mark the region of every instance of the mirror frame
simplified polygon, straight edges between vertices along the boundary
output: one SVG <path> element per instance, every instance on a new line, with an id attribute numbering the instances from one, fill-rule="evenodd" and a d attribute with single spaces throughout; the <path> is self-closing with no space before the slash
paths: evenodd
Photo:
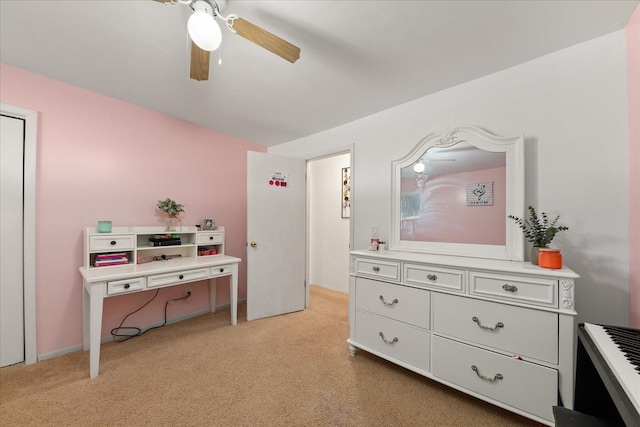
<path id="1" fill-rule="evenodd" d="M 389 250 L 426 253 L 519 261 L 524 261 L 524 238 L 514 221 L 509 221 L 507 215 L 524 216 L 524 136 L 514 137 L 499 137 L 475 126 L 459 126 L 430 134 L 421 140 L 407 156 L 392 162 L 392 204 Z M 506 238 L 505 245 L 492 245 L 400 240 L 401 214 L 401 169 L 416 162 L 429 148 L 436 147 L 442 148 L 452 146 L 464 141 L 482 150 L 493 152 L 504 152 L 506 156 L 506 211 L 505 216 Z"/>

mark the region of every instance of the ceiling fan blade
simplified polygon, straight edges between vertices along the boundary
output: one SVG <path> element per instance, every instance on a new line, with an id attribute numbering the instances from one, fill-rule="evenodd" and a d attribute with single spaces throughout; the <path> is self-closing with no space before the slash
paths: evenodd
<path id="1" fill-rule="evenodd" d="M 199 48 L 192 40 L 191 45 L 190 72 L 190 78 L 199 81 L 208 80 L 209 76 L 210 52 Z"/>
<path id="2" fill-rule="evenodd" d="M 208 80 L 209 74 L 210 52 L 199 48 L 192 40 L 191 44 L 190 67 L 190 78 L 199 81 Z M 177 4 L 175 0 L 154 0 L 154 1 L 165 4 L 173 5 Z"/>
<path id="3" fill-rule="evenodd" d="M 234 16 L 229 18 L 228 23 L 229 27 L 239 35 L 281 57 L 289 62 L 294 63 L 300 56 L 300 48 L 267 31 L 256 25 L 242 18 Z"/>

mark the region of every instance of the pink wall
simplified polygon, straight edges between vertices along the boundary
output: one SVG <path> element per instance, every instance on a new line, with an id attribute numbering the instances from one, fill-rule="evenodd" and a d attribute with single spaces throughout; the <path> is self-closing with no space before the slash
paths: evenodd
<path id="1" fill-rule="evenodd" d="M 156 200 L 169 197 L 185 205 L 184 225 L 194 225 L 211 216 L 226 229 L 226 254 L 246 259 L 246 151 L 267 152 L 265 147 L 15 68 L 0 63 L 0 102 L 39 112 L 36 191 L 36 264 L 37 350 L 40 355 L 79 345 L 82 341 L 82 282 L 78 269 L 83 263 L 83 228 L 96 225 L 96 220 L 112 220 L 114 226 L 150 226 L 163 224 L 163 218 L 155 208 Z M 152 291 L 111 298 L 105 301 L 103 334 L 107 335 L 129 313 L 153 296 Z M 182 286 L 160 290 L 158 298 L 141 312 L 131 317 L 128 323 L 136 327 L 163 321 L 165 300 L 184 295 Z M 205 281 L 191 285 L 194 293 L 191 304 L 175 304 L 170 306 L 168 317 L 172 318 L 206 309 L 208 305 L 208 288 Z M 228 278 L 219 279 L 218 304 L 228 303 Z M 246 268 L 243 261 L 240 265 L 239 297 L 246 298 Z"/>
<path id="2" fill-rule="evenodd" d="M 628 106 L 629 170 L 629 242 L 630 246 L 629 263 L 629 323 L 631 327 L 640 328 L 640 5 L 635 11 L 625 29 L 625 34 L 627 45 Z"/>

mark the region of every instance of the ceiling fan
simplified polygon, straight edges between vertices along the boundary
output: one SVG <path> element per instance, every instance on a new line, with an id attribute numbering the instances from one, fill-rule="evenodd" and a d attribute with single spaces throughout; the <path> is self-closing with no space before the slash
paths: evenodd
<path id="1" fill-rule="evenodd" d="M 219 47 L 221 40 L 221 29 L 215 21 L 215 17 L 225 23 L 229 30 L 266 49 L 292 63 L 300 58 L 300 48 L 256 25 L 234 14 L 230 14 L 225 17 L 221 13 L 226 6 L 227 0 L 153 0 L 158 2 L 170 5 L 181 4 L 189 6 L 193 11 L 187 24 L 189 35 L 192 41 L 191 46 L 190 78 L 199 81 L 208 80 L 209 74 L 210 52 L 215 50 Z"/>

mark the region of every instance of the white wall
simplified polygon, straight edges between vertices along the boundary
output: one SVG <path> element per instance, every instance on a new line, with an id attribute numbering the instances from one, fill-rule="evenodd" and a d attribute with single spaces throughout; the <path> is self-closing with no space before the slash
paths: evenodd
<path id="1" fill-rule="evenodd" d="M 379 225 L 382 239 L 389 237 L 391 161 L 405 155 L 428 133 L 459 124 L 476 125 L 503 136 L 525 135 L 526 155 L 526 202 L 550 214 L 561 214 L 561 223 L 571 228 L 557 236 L 553 245 L 562 249 L 566 265 L 582 276 L 577 283 L 576 304 L 580 321 L 627 325 L 628 321 L 628 189 L 625 38 L 622 30 L 485 77 L 436 93 L 321 133 L 270 148 L 269 153 L 301 157 L 333 147 L 354 144 L 353 222 L 355 249 L 363 249 L 367 245 L 372 225 Z"/>
<path id="2" fill-rule="evenodd" d="M 312 160 L 307 163 L 309 210 L 309 268 L 308 275 L 310 284 L 316 285 L 342 292 L 348 293 L 349 283 L 349 218 L 341 218 L 341 195 L 342 189 L 341 174 L 342 168 L 350 166 L 350 153 Z"/>

